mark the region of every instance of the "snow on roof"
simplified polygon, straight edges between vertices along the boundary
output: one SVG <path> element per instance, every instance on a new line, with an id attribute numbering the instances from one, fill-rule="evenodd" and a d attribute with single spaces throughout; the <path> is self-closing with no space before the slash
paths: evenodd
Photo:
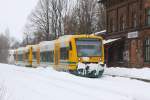
<path id="1" fill-rule="evenodd" d="M 17 49 L 19 51 L 23 51 L 25 48 L 26 47 L 21 47 Z"/>
<path id="2" fill-rule="evenodd" d="M 24 48 L 25 52 L 28 52 L 29 48 L 35 46 L 33 45 L 28 45 Z"/>
<path id="3" fill-rule="evenodd" d="M 58 38 L 58 40 L 62 42 L 65 41 L 69 41 L 70 39 L 73 35 L 65 35 Z"/>
<path id="4" fill-rule="evenodd" d="M 37 50 L 38 45 L 32 45 L 32 50 L 35 51 Z"/>
<path id="5" fill-rule="evenodd" d="M 90 35 L 96 35 L 105 34 L 106 32 L 106 30 L 101 30 L 103 31 L 96 32 Z"/>
<path id="6" fill-rule="evenodd" d="M 52 40 L 54 41 L 44 41 L 39 43 L 40 51 L 42 51 L 53 50 L 54 48 L 54 42 L 57 40 Z"/>
<path id="7" fill-rule="evenodd" d="M 117 39 L 113 39 L 103 40 L 104 45 L 105 44 L 113 42 L 119 40 L 121 38 L 115 38 Z"/>
<path id="8" fill-rule="evenodd" d="M 67 41 L 71 40 L 69 39 L 74 35 L 65 35 L 60 37 L 56 40 L 50 41 L 43 41 L 39 43 L 41 51 L 54 50 L 54 45 L 56 41 L 59 41 L 60 42 L 60 46 L 63 47 L 65 47 L 69 45 L 69 43 Z"/>
<path id="9" fill-rule="evenodd" d="M 20 54 L 24 52 L 22 51 L 24 51 L 26 47 L 21 47 L 17 49 L 19 55 Z"/>
<path id="10" fill-rule="evenodd" d="M 58 37 L 58 41 L 60 41 L 60 46 L 63 47 L 69 46 L 69 43 L 68 42 L 73 35 L 63 35 L 65 36 L 61 36 L 59 39 Z"/>

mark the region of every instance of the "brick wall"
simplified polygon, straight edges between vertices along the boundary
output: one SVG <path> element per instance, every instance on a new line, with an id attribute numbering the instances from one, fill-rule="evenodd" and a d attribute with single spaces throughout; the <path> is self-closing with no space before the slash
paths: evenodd
<path id="1" fill-rule="evenodd" d="M 150 66 L 150 64 L 144 62 L 143 44 L 144 42 L 145 37 L 146 37 L 150 36 L 150 26 L 147 26 L 146 23 L 146 17 L 145 13 L 147 8 L 150 8 L 150 0 L 122 0 L 124 1 L 116 0 L 109 0 L 106 2 L 109 2 L 109 7 L 108 5 L 106 6 L 107 16 L 107 28 L 106 28 L 108 33 L 105 37 L 107 38 L 105 39 L 119 38 L 117 37 L 124 38 L 125 43 L 124 46 L 124 51 L 122 52 L 129 52 L 129 61 L 124 61 L 124 65 L 132 67 Z M 137 38 L 129 39 L 127 38 L 127 34 L 133 31 L 138 31 L 139 33 L 139 37 Z M 125 17 L 125 28 L 124 30 L 120 30 L 121 24 L 120 20 L 122 16 Z M 117 64 L 117 62 L 114 61 L 113 63 L 115 67 Z M 133 25 L 135 25 L 134 21 L 136 18 L 136 26 Z M 116 51 L 114 53 L 114 58 L 116 57 L 115 53 Z M 110 3 L 113 2 L 114 1 L 114 3 Z"/>

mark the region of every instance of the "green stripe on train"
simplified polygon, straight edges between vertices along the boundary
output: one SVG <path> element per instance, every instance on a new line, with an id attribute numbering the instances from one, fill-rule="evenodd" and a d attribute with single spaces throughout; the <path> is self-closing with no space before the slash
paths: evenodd
<path id="1" fill-rule="evenodd" d="M 71 64 L 76 64 L 76 62 L 70 62 L 68 61 L 64 62 L 66 61 L 62 62 L 60 60 L 60 63 L 64 63 Z"/>

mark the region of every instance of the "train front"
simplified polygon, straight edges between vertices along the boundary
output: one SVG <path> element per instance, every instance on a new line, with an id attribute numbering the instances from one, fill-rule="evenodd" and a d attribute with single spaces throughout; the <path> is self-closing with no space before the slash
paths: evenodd
<path id="1" fill-rule="evenodd" d="M 76 38 L 75 41 L 76 47 L 77 63 L 78 61 L 77 66 L 77 74 L 82 76 L 94 78 L 97 77 L 101 77 L 104 71 L 104 65 L 105 67 L 104 60 L 104 48 L 102 40 L 103 39 L 98 37 L 94 36 L 96 37 L 80 38 Z"/>

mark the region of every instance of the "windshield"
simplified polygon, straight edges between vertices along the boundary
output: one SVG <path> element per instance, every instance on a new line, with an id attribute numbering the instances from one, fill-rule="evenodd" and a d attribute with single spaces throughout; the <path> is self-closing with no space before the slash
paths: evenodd
<path id="1" fill-rule="evenodd" d="M 77 49 L 77 53 L 78 57 L 82 57 L 97 56 L 101 56 L 102 51 L 101 48 L 102 44 L 101 40 L 97 39 L 77 39 L 76 42 Z"/>

